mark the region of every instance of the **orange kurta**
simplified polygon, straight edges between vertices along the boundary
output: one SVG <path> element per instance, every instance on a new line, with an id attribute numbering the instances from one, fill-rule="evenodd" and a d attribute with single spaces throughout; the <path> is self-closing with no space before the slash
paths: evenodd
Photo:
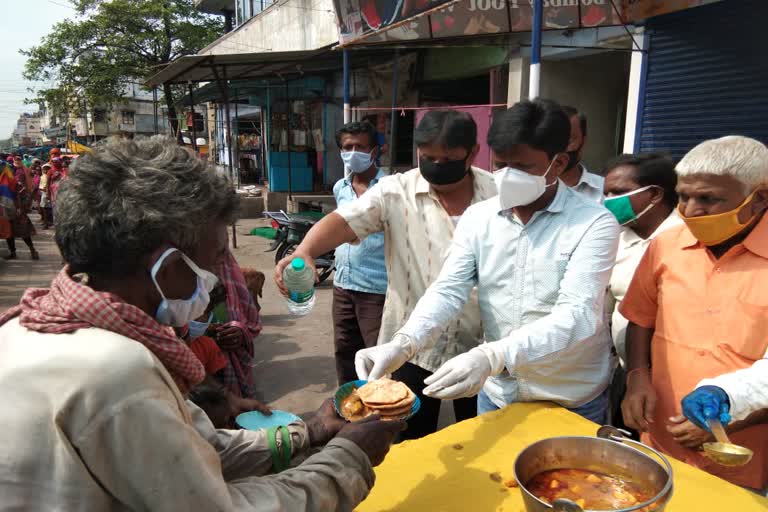
<path id="1" fill-rule="evenodd" d="M 768 485 L 768 424 L 753 426 L 732 435 L 730 440 L 753 449 L 756 454 L 750 463 L 740 468 L 728 468 L 715 464 L 699 452 L 680 446 L 666 430 L 669 417 L 681 414 L 680 400 L 702 380 L 748 367 L 763 357 L 768 347 L 768 215 L 765 215 L 742 244 L 735 246 L 718 260 L 683 226 L 673 228 L 652 241 L 636 272 L 620 311 L 630 321 L 642 327 L 655 329 L 651 347 L 652 381 L 658 397 L 654 421 L 643 440 L 675 457 L 739 485 L 764 490 Z"/>

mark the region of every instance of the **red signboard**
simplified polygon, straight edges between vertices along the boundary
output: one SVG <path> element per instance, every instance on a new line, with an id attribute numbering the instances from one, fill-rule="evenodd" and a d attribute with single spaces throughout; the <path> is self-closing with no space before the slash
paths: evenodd
<path id="1" fill-rule="evenodd" d="M 369 43 L 416 40 L 530 31 L 532 27 L 532 0 L 334 0 L 341 45 L 365 41 Z M 720 0 L 543 0 L 544 8 L 543 29 L 548 30 L 563 30 L 618 25 Z"/>
<path id="2" fill-rule="evenodd" d="M 631 21 L 641 20 L 651 17 L 702 5 L 713 3 L 722 0 L 622 0 L 622 6 L 624 18 Z"/>

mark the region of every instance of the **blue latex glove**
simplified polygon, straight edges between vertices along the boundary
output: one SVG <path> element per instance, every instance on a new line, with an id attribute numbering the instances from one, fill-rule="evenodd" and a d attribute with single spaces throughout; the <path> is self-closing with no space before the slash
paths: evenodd
<path id="1" fill-rule="evenodd" d="M 723 425 L 727 424 L 731 421 L 731 417 L 729 413 L 730 407 L 729 399 L 727 394 L 722 388 L 715 386 L 703 386 L 698 388 L 683 398 L 681 403 L 683 415 L 696 425 L 706 431 L 710 431 L 709 425 L 707 420 L 718 418 Z"/>

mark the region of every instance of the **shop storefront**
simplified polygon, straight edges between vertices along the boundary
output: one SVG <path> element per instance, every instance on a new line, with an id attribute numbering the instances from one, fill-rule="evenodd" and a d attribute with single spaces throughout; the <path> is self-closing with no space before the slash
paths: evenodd
<path id="1" fill-rule="evenodd" d="M 479 124 L 481 144 L 495 110 L 530 96 L 546 97 L 580 109 L 589 118 L 589 140 L 584 155 L 588 167 L 599 170 L 607 159 L 623 151 L 646 151 L 663 150 L 679 156 L 699 140 L 725 133 L 740 133 L 766 139 L 764 84 L 767 71 L 759 50 L 763 38 L 757 23 L 768 8 L 768 3 L 757 0 L 738 1 L 718 0 L 542 0 L 540 51 L 541 63 L 536 65 L 537 91 L 530 91 L 533 47 L 533 0 L 428 0 L 397 3 L 372 0 L 335 0 L 341 46 L 354 55 L 361 47 L 416 52 L 419 72 L 411 85 L 411 98 L 397 97 L 388 112 L 380 108 L 376 114 L 396 123 L 409 114 L 408 106 L 416 110 L 411 126 L 423 116 L 424 108 L 450 107 L 470 112 Z M 483 146 L 477 164 L 486 166 L 488 148 Z"/>
<path id="2" fill-rule="evenodd" d="M 333 184 L 326 182 L 326 145 L 333 137 L 324 130 L 326 111 L 323 96 L 325 88 L 325 80 L 319 76 L 287 82 L 284 88 L 277 87 L 268 89 L 264 105 L 266 143 L 269 187 L 272 192 L 321 192 Z"/>
<path id="3" fill-rule="evenodd" d="M 216 149 L 212 156 L 215 163 L 226 166 L 237 184 L 267 184 L 271 192 L 304 193 L 322 193 L 330 189 L 343 171 L 331 157 L 330 165 L 339 168 L 329 169 L 328 147 L 335 147 L 333 127 L 337 125 L 335 118 L 341 118 L 341 107 L 332 103 L 333 76 L 341 67 L 341 54 L 326 50 L 318 51 L 183 57 L 151 79 L 150 84 L 173 83 L 202 84 L 183 99 L 185 105 L 207 103 L 215 109 L 211 139 Z"/>
<path id="4" fill-rule="evenodd" d="M 471 114 L 478 126 L 480 151 L 474 165 L 488 170 L 491 166 L 490 150 L 485 140 L 495 113 L 528 96 L 528 66 L 530 61 L 533 9 L 530 1 L 483 0 L 407 2 L 411 9 L 409 17 L 404 8 L 389 13 L 384 2 L 361 0 L 339 0 L 336 4 L 341 46 L 353 56 L 362 48 L 400 52 L 400 60 L 414 56 L 417 70 L 412 76 L 400 70 L 399 80 L 410 95 L 399 94 L 393 103 L 389 90 L 376 113 L 378 122 L 383 117 L 389 131 L 393 122 L 411 131 L 429 109 L 451 108 Z M 596 168 L 620 149 L 632 43 L 621 23 L 620 10 L 607 0 L 548 0 L 543 3 L 543 39 L 540 95 L 574 106 L 586 112 L 595 130 L 586 151 L 587 162 Z M 411 142 L 398 127 L 393 154 L 408 154 L 410 167 L 415 165 L 415 152 Z M 382 80 L 376 80 L 381 89 L 393 88 Z"/>

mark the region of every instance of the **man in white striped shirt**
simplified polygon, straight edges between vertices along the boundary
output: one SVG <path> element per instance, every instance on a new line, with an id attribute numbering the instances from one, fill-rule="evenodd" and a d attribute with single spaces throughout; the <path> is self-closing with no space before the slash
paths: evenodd
<path id="1" fill-rule="evenodd" d="M 612 215 L 598 203 L 585 199 L 557 179 L 566 167 L 570 122 L 560 106 L 546 99 L 519 103 L 497 117 L 487 138 L 493 153 L 499 196 L 469 207 L 461 218 L 441 273 L 422 298 L 405 325 L 397 332 L 390 343 L 359 351 L 355 359 L 360 378 L 375 379 L 393 371 L 433 343 L 436 337 L 465 302 L 476 285 L 486 342 L 448 361 L 426 380 L 425 395 L 446 399 L 477 395 L 479 414 L 519 401 L 552 400 L 596 422 L 604 422 L 608 403 L 606 391 L 613 368 L 610 333 L 604 321 L 603 300 L 617 250 L 619 227 Z"/>

